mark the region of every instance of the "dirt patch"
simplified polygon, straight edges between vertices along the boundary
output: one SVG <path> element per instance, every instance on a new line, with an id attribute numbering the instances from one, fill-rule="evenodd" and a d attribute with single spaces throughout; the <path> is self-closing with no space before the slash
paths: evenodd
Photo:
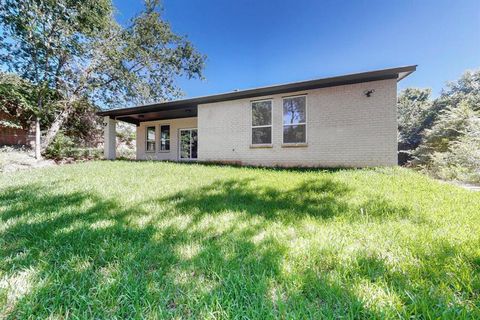
<path id="1" fill-rule="evenodd" d="M 0 150 L 0 172 L 11 172 L 28 169 L 37 168 L 56 165 L 55 161 L 46 159 L 41 159 L 39 160 L 35 159 L 33 151 L 28 149 L 20 149 L 9 147 L 2 147 Z"/>

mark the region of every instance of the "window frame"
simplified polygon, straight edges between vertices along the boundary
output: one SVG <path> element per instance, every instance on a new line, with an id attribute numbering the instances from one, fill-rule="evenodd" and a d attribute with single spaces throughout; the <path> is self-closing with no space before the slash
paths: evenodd
<path id="1" fill-rule="evenodd" d="M 286 96 L 282 97 L 282 145 L 287 147 L 290 146 L 306 146 L 308 142 L 308 125 L 307 127 L 308 119 L 308 96 L 305 92 L 305 94 L 301 94 L 289 96 Z M 287 99 L 298 98 L 300 97 L 304 97 L 305 99 L 305 122 L 301 123 L 289 124 L 285 124 L 284 121 L 284 101 Z M 293 126 L 295 125 L 304 125 L 305 127 L 305 141 L 303 142 L 285 142 L 284 139 L 284 127 L 287 126 Z"/>
<path id="2" fill-rule="evenodd" d="M 159 148 L 158 152 L 162 153 L 166 153 L 170 152 L 171 148 L 171 127 L 170 123 L 165 123 L 167 124 L 160 124 L 159 127 Z M 168 128 L 169 134 L 169 138 L 167 139 L 169 143 L 169 148 L 164 150 L 162 148 L 162 127 L 164 127 L 167 126 Z"/>
<path id="3" fill-rule="evenodd" d="M 157 134 L 156 125 L 149 125 L 145 127 L 145 152 L 148 153 L 155 153 L 157 148 L 156 145 L 157 138 Z M 148 143 L 153 141 L 148 139 L 148 134 L 149 128 L 153 128 L 154 130 L 154 138 L 153 142 L 154 142 L 153 146 L 154 146 L 153 150 L 148 150 Z"/>
<path id="4" fill-rule="evenodd" d="M 179 128 L 178 131 L 178 150 L 177 157 L 179 161 L 193 162 L 198 161 L 198 127 L 194 127 L 192 128 Z M 190 158 L 182 158 L 181 155 L 182 146 L 181 141 L 181 135 L 182 131 L 190 131 L 190 137 L 191 139 L 191 132 L 196 130 L 197 134 L 197 157 L 195 158 L 191 158 L 192 150 L 192 145 L 191 140 L 190 140 L 189 145 L 190 154 Z"/>
<path id="5" fill-rule="evenodd" d="M 273 142 L 273 100 L 272 98 L 268 98 L 266 99 L 254 100 L 250 101 L 250 125 L 251 123 L 250 130 L 250 145 L 253 147 L 267 147 L 272 146 Z M 271 102 L 270 103 L 270 107 L 271 121 L 270 125 L 266 125 L 254 126 L 253 123 L 253 104 L 256 103 L 261 102 L 265 102 L 267 101 Z M 253 143 L 253 129 L 256 128 L 267 128 L 270 127 L 271 129 L 271 141 L 268 143 Z"/>

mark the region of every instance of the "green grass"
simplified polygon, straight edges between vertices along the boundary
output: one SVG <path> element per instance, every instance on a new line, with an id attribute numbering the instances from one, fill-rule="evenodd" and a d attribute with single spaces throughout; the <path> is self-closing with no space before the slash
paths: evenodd
<path id="1" fill-rule="evenodd" d="M 117 162 L 87 163 L 5 174 L 0 177 L 0 318 L 240 318 L 244 319 L 293 318 L 480 318 L 480 194 L 435 181 L 403 168 L 323 171 L 257 169 L 151 162 Z"/>

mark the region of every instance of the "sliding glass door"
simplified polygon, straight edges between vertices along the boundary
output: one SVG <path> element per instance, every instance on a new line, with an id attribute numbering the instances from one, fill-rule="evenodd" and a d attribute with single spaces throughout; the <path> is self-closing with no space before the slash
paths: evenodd
<path id="1" fill-rule="evenodd" d="M 192 160 L 197 159 L 197 154 L 198 138 L 197 129 L 179 129 L 179 156 L 180 160 Z"/>

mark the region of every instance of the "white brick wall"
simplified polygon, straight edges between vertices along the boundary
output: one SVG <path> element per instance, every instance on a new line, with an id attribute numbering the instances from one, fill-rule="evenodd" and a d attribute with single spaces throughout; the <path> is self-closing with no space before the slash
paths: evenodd
<path id="1" fill-rule="evenodd" d="M 137 159 L 142 160 L 168 160 L 175 161 L 179 160 L 178 153 L 179 146 L 178 145 L 178 140 L 179 129 L 197 128 L 197 118 L 183 118 L 181 119 L 163 120 L 159 121 L 143 122 L 137 127 L 136 136 L 136 144 Z M 160 125 L 170 125 L 170 151 L 160 151 Z M 151 126 L 156 126 L 156 145 L 155 152 L 146 152 L 146 128 Z"/>
<path id="2" fill-rule="evenodd" d="M 199 161 L 221 161 L 255 165 L 343 167 L 385 166 L 397 164 L 396 79 L 325 88 L 285 94 L 199 105 L 198 111 Z M 307 93 L 307 147 L 286 148 L 282 146 L 282 97 Z M 251 148 L 251 101 L 264 98 L 273 98 L 273 107 L 272 148 Z M 364 90 L 375 89 L 375 91 L 369 99 L 364 94 Z"/>

